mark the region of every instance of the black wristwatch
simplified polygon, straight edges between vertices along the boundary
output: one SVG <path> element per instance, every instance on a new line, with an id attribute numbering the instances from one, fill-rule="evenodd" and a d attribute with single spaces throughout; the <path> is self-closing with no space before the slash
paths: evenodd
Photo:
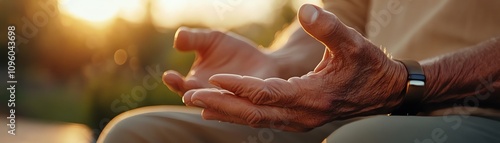
<path id="1" fill-rule="evenodd" d="M 401 105 L 395 110 L 390 114 L 392 115 L 416 115 L 419 111 L 421 108 L 421 101 L 425 91 L 425 84 L 426 78 L 424 74 L 423 70 L 421 66 L 418 62 L 410 60 L 396 60 L 402 63 L 406 68 L 408 74 L 407 81 L 407 85 L 403 91 L 402 90 L 403 101 Z"/>

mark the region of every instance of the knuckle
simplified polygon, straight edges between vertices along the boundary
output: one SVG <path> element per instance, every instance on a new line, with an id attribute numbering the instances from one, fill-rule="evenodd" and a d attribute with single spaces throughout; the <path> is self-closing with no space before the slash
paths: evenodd
<path id="1" fill-rule="evenodd" d="M 257 126 L 264 121 L 264 116 L 262 112 L 260 110 L 256 109 L 248 109 L 242 113 L 244 118 L 245 117 L 247 118 L 245 119 L 248 124 L 248 125 L 253 126 Z"/>
<path id="2" fill-rule="evenodd" d="M 264 81 L 264 83 L 260 89 L 253 91 L 255 92 L 253 98 L 251 98 L 252 102 L 256 104 L 270 104 L 283 103 L 287 103 L 291 101 L 296 99 L 294 95 L 295 95 L 297 89 L 293 88 L 294 87 L 285 80 L 276 78 L 269 78 Z"/>
<path id="3" fill-rule="evenodd" d="M 252 96 L 251 101 L 255 104 L 262 104 L 269 103 L 270 99 L 271 101 L 270 97 L 273 93 L 272 92 L 267 85 L 263 85 L 263 86 L 260 90 L 256 90 L 253 97 Z"/>
<path id="4" fill-rule="evenodd" d="M 357 58 L 362 58 L 368 53 L 367 48 L 363 41 L 364 40 L 363 37 L 359 37 L 355 38 L 357 36 L 351 36 L 354 38 L 350 41 L 345 41 L 340 45 L 346 45 L 343 47 L 345 47 L 344 49 L 349 53 L 350 57 Z"/>
<path id="5" fill-rule="evenodd" d="M 341 31 L 340 31 L 342 27 L 340 26 L 342 26 L 340 22 L 338 21 L 330 21 L 323 23 L 326 25 L 320 30 L 325 30 L 328 32 L 323 32 L 325 33 L 320 36 L 327 37 L 336 37 L 340 34 L 344 34 L 340 32 L 343 32 Z"/>

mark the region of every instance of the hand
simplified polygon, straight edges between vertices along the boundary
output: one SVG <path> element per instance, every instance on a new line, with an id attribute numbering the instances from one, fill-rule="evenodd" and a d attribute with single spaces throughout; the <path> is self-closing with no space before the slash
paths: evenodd
<path id="1" fill-rule="evenodd" d="M 182 27 L 177 31 L 174 46 L 177 50 L 184 51 L 196 51 L 196 59 L 189 72 L 186 78 L 177 72 L 171 70 L 164 73 L 163 78 L 163 82 L 173 91 L 177 92 L 182 96 L 187 90 L 208 87 L 215 87 L 208 83 L 208 78 L 214 74 L 223 73 L 228 73 L 252 76 L 263 78 L 274 77 L 278 75 L 278 68 L 272 58 L 258 50 L 255 44 L 244 38 L 235 34 L 229 32 L 225 33 L 218 31 L 214 31 L 206 29 L 190 29 Z"/>
<path id="2" fill-rule="evenodd" d="M 202 118 L 210 120 L 217 120 L 247 125 L 254 127 L 268 127 L 291 131 L 306 131 L 337 119 L 345 119 L 360 116 L 391 113 L 402 101 L 401 93 L 405 86 L 407 73 L 404 66 L 400 63 L 392 60 L 377 47 L 353 29 L 346 26 L 338 20 L 336 16 L 313 5 L 303 5 L 299 12 L 299 19 L 304 30 L 324 44 L 327 48 L 322 60 L 313 71 L 301 77 L 293 77 L 287 80 L 276 78 L 263 79 L 254 77 L 229 74 L 220 74 L 212 76 L 209 82 L 223 89 L 202 89 L 188 91 L 184 97 L 184 101 L 187 105 L 203 107 Z"/>

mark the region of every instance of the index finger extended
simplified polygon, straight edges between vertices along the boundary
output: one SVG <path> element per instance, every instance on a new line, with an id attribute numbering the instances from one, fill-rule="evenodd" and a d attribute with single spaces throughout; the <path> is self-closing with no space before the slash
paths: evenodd
<path id="1" fill-rule="evenodd" d="M 270 78 L 265 80 L 254 77 L 249 76 L 245 76 L 230 74 L 216 74 L 209 79 L 209 82 L 214 85 L 227 90 L 233 93 L 237 96 L 243 97 L 249 99 L 252 103 L 257 104 L 270 105 L 281 106 L 286 105 L 295 101 L 297 97 L 297 91 L 291 83 L 285 80 L 277 78 Z"/>

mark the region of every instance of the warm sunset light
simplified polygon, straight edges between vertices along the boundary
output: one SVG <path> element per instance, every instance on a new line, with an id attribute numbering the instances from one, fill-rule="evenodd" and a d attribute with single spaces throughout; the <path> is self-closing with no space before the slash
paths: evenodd
<path id="1" fill-rule="evenodd" d="M 111 20 L 117 17 L 120 17 L 130 22 L 139 22 L 143 20 L 146 11 L 145 9 L 144 0 L 59 0 L 59 9 L 64 13 L 76 18 L 91 22 L 103 22 Z"/>
<path id="2" fill-rule="evenodd" d="M 101 22 L 109 20 L 115 18 L 119 11 L 118 2 L 118 0 L 60 0 L 60 2 L 59 7 L 61 11 L 77 18 L 93 22 Z"/>
<path id="3" fill-rule="evenodd" d="M 217 28 L 232 28 L 251 23 L 266 24 L 271 24 L 277 15 L 277 11 L 283 7 L 286 1 L 252 0 L 253 1 L 235 0 L 60 0 L 59 8 L 62 12 L 78 19 L 94 23 L 99 23 L 109 21 L 117 18 L 121 18 L 127 21 L 136 23 L 143 21 L 147 11 L 146 5 L 149 1 L 151 5 L 152 23 L 159 28 L 174 28 L 185 24 L 192 25 L 199 25 Z M 296 10 L 302 3 L 320 3 L 320 0 L 295 0 L 292 5 Z"/>
<path id="4" fill-rule="evenodd" d="M 152 13 L 153 23 L 160 28 L 174 28 L 183 24 L 196 25 L 201 25 L 216 28 L 232 28 L 251 23 L 266 24 L 272 23 L 277 14 L 276 11 L 282 8 L 286 1 L 253 0 L 252 1 L 240 0 L 152 0 Z"/>

